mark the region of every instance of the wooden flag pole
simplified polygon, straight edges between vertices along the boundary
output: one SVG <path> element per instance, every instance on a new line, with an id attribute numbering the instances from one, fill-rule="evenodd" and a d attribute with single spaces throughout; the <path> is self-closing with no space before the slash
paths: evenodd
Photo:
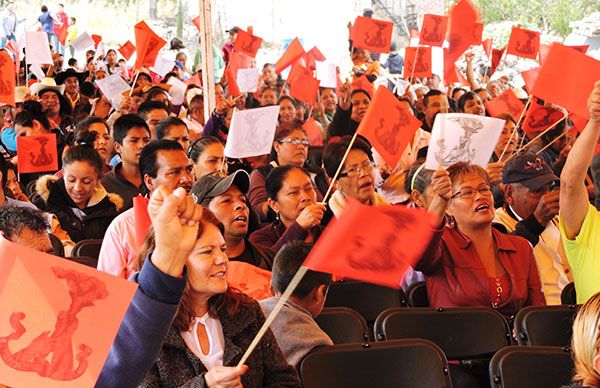
<path id="1" fill-rule="evenodd" d="M 304 276 L 309 267 L 301 266 L 298 270 L 286 289 L 279 299 L 278 302 L 263 324 L 259 331 L 242 357 L 237 366 L 239 367 L 243 365 L 256 347 L 277 315 L 281 310 L 283 306 Z"/>
<path id="2" fill-rule="evenodd" d="M 550 142 L 545 146 L 536 152 L 536 155 L 538 155 L 542 152 L 548 148 L 554 143 L 561 138 L 567 135 L 568 133 L 568 131 L 564 131 L 561 135 L 558 136 Z"/>
<path id="3" fill-rule="evenodd" d="M 212 45 L 212 15 L 211 0 L 199 0 L 200 20 L 201 28 L 200 35 L 202 66 L 202 86 L 204 98 L 204 109 L 205 117 L 210 117 L 216 106 L 215 97 L 215 86 L 214 69 Z"/>
<path id="4" fill-rule="evenodd" d="M 516 123 L 515 127 L 511 133 L 511 134 L 508 141 L 505 146 L 500 156 L 499 157 L 498 161 L 502 161 L 503 156 L 504 156 L 511 141 L 513 137 L 517 132 L 521 122 L 524 116 L 524 114 L 527 110 L 532 100 L 533 96 L 531 95 L 528 100 L 521 112 L 520 116 Z"/>
<path id="5" fill-rule="evenodd" d="M 416 62 L 417 62 L 420 43 L 419 44 L 416 48 L 415 56 L 413 58 L 413 62 L 410 76 L 409 80 L 410 84 L 413 84 L 413 80 L 414 72 L 416 66 Z"/>
<path id="6" fill-rule="evenodd" d="M 129 92 L 129 96 L 131 97 L 137 81 L 140 73 L 140 70 L 138 69 L 136 69 L 136 74 L 133 81 L 131 88 Z"/>
<path id="7" fill-rule="evenodd" d="M 357 137 L 358 133 L 358 129 L 357 129 L 352 138 L 345 153 L 344 154 L 335 174 L 331 181 L 327 191 L 325 194 L 321 203 L 325 206 L 327 204 L 327 200 L 329 196 L 340 173 L 346 159 Z"/>
<path id="8" fill-rule="evenodd" d="M 506 163 L 511 160 L 514 156 L 518 155 L 520 152 L 524 150 L 546 133 L 557 126 L 561 121 L 565 120 L 568 116 L 564 115 L 562 118 L 543 131 L 535 137 L 530 141 L 515 151 L 510 157 L 505 160 L 505 164 Z"/>

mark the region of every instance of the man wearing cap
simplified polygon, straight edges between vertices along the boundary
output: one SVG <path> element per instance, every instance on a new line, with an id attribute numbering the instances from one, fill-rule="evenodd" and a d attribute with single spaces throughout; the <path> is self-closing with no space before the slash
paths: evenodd
<path id="1" fill-rule="evenodd" d="M 535 154 L 527 153 L 515 157 L 504 166 L 502 178 L 504 184 L 505 206 L 497 209 L 494 221 L 505 226 L 508 232 L 525 238 L 533 245 L 536 262 L 542 283 L 542 290 L 548 305 L 556 305 L 561 304 L 560 295 L 562 290 L 572 279 L 571 271 L 563 248 L 558 225 L 559 193 L 558 187 L 559 179 L 552 171 L 548 164 Z"/>
<path id="2" fill-rule="evenodd" d="M 194 177 L 192 172 L 193 166 L 180 144 L 175 141 L 163 139 L 149 142 L 141 152 L 139 163 L 140 174 L 143 178 L 143 184 L 150 194 L 161 185 L 166 185 L 172 190 L 182 186 L 188 194 L 192 188 Z M 136 258 L 139 247 L 136 240 L 135 208 L 130 208 L 115 218 L 109 226 L 103 240 L 99 256 L 98 269 L 126 279 L 137 270 Z"/>
<path id="3" fill-rule="evenodd" d="M 72 109 L 70 104 L 65 99 L 63 95 L 65 89 L 65 85 L 57 85 L 55 79 L 47 77 L 40 82 L 31 85 L 30 90 L 32 95 L 37 95 L 42 106 L 42 108 L 46 115 L 51 121 L 53 128 L 58 128 L 64 133 L 68 131 L 73 124 L 71 119 Z"/>
<path id="4" fill-rule="evenodd" d="M 226 65 L 227 65 L 229 61 L 229 57 L 231 53 L 234 49 L 234 43 L 237 37 L 237 34 L 241 27 L 235 26 L 234 27 L 226 31 L 229 35 L 228 41 L 225 44 L 222 49 L 223 55 L 223 59 Z"/>
<path id="5" fill-rule="evenodd" d="M 267 270 L 271 270 L 275 253 L 270 249 L 261 245 L 252 243 L 247 238 L 250 212 L 245 195 L 249 189 L 250 183 L 249 175 L 244 170 L 238 170 L 229 176 L 219 173 L 213 173 L 204 176 L 193 186 L 192 195 L 200 205 L 207 207 L 225 227 L 224 239 L 226 243 L 229 260 L 242 261 Z"/>

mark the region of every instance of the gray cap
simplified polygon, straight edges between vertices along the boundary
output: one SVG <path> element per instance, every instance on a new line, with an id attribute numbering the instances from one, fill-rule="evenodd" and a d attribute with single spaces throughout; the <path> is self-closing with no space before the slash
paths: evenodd
<path id="1" fill-rule="evenodd" d="M 229 175 L 217 172 L 206 175 L 200 178 L 194 185 L 192 189 L 191 194 L 197 203 L 203 206 L 207 206 L 213 198 L 223 194 L 234 184 L 243 194 L 247 193 L 250 186 L 250 178 L 247 172 L 243 170 L 238 170 Z"/>

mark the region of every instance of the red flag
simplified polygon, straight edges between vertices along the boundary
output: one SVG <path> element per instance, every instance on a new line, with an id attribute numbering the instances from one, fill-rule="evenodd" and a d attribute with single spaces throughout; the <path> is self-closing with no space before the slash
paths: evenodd
<path id="1" fill-rule="evenodd" d="M 575 114 L 571 113 L 569 113 L 568 118 L 572 121 L 573 125 L 574 128 L 580 133 L 581 133 L 587 124 L 589 120 L 585 118 L 583 118 Z"/>
<path id="2" fill-rule="evenodd" d="M 99 44 L 103 39 L 102 36 L 96 34 L 92 34 L 91 37 L 94 42 L 94 46 L 96 50 L 97 49 Z"/>
<path id="3" fill-rule="evenodd" d="M 448 57 L 452 64 L 473 44 L 473 31 L 478 28 L 479 15 L 478 11 L 469 0 L 459 0 L 449 12 L 450 19 L 449 32 L 449 46 Z"/>
<path id="4" fill-rule="evenodd" d="M 503 56 L 506 49 L 507 48 L 504 48 L 500 49 L 492 49 L 491 66 L 490 71 L 492 72 L 489 74 L 494 74 Z"/>
<path id="5" fill-rule="evenodd" d="M 533 135 L 543 131 L 564 117 L 563 113 L 559 110 L 550 106 L 544 106 L 533 100 L 523 121 L 522 128 L 526 133 Z"/>
<path id="6" fill-rule="evenodd" d="M 372 98 L 373 94 L 374 88 L 373 84 L 369 81 L 365 75 L 361 75 L 360 77 L 354 79 L 351 83 L 352 91 L 354 91 L 360 89 L 366 91 Z"/>
<path id="7" fill-rule="evenodd" d="M 446 48 L 444 48 L 444 82 L 449 85 L 453 83 L 460 83 L 464 85 L 468 84 L 468 82 L 460 70 L 456 65 L 454 61 L 449 58 L 449 50 Z"/>
<path id="8" fill-rule="evenodd" d="M 92 387 L 97 380 L 123 318 L 137 287 L 135 283 L 108 274 L 64 258 L 58 257 L 14 243 L 0 236 L 0 256 L 2 260 L 0 271 L 0 351 L 0 372 L 2 383 L 12 387 Z"/>
<path id="9" fill-rule="evenodd" d="M 551 49 L 552 45 L 559 45 L 571 48 L 585 54 L 588 51 L 586 50 L 590 47 L 588 45 L 574 46 L 566 46 L 559 43 L 554 43 L 551 45 L 540 44 L 539 56 L 539 60 L 540 66 L 542 66 L 546 60 Z"/>
<path id="10" fill-rule="evenodd" d="M 234 43 L 234 49 L 235 49 L 253 58 L 255 58 L 258 51 L 262 43 L 263 39 L 259 37 L 240 29 L 238 30 L 236 39 Z"/>
<path id="11" fill-rule="evenodd" d="M 431 14 L 424 14 L 423 22 L 419 39 L 419 45 L 425 45 L 442 47 L 445 39 L 448 21 L 448 16 L 443 16 Z"/>
<path id="12" fill-rule="evenodd" d="M 51 172 L 58 170 L 58 156 L 56 134 L 45 134 L 47 135 L 23 136 L 17 137 L 18 169 L 19 173 Z"/>
<path id="13" fill-rule="evenodd" d="M 150 67 L 154 65 L 159 51 L 167 42 L 162 39 L 143 21 L 142 21 L 135 25 L 134 31 L 135 35 L 137 56 L 134 67 L 138 69 L 142 67 Z"/>
<path id="14" fill-rule="evenodd" d="M 140 248 L 145 240 L 147 232 L 151 229 L 151 222 L 148 211 L 149 198 L 139 195 L 134 197 L 133 198 L 134 215 L 135 223 L 135 240 L 138 248 Z"/>
<path id="15" fill-rule="evenodd" d="M 393 26 L 393 22 L 358 16 L 352 27 L 351 34 L 352 46 L 359 48 L 366 49 L 372 52 L 387 53 L 389 52 L 392 38 Z"/>
<path id="16" fill-rule="evenodd" d="M 8 52 L 0 49 L 0 104 L 6 104 L 11 106 L 15 106 L 15 90 L 16 84 L 15 69 L 15 65 L 12 58 Z"/>
<path id="17" fill-rule="evenodd" d="M 192 19 L 192 23 L 195 25 L 199 32 L 201 31 L 200 18 L 200 16 L 198 16 Z"/>
<path id="18" fill-rule="evenodd" d="M 405 49 L 404 76 L 405 80 L 411 77 L 432 77 L 432 52 L 431 47 L 425 46 L 420 46 L 416 48 L 409 47 Z M 418 56 L 415 64 L 415 55 L 419 54 Z"/>
<path id="19" fill-rule="evenodd" d="M 302 56 L 305 52 L 298 38 L 295 38 L 290 44 L 280 59 L 276 62 L 275 67 L 275 72 L 279 74 L 286 68 L 292 64 Z"/>
<path id="20" fill-rule="evenodd" d="M 507 54 L 510 54 L 531 59 L 536 59 L 540 46 L 540 33 L 536 31 L 528 30 L 517 27 L 513 27 L 507 48 Z"/>
<path id="21" fill-rule="evenodd" d="M 500 95 L 485 103 L 485 106 L 490 116 L 494 117 L 502 113 L 509 113 L 517 120 L 520 116 L 525 106 L 517 97 L 512 89 L 508 89 Z"/>
<path id="22" fill-rule="evenodd" d="M 363 205 L 352 199 L 340 218 L 332 220 L 309 254 L 303 265 L 314 271 L 330 273 L 336 276 L 355 279 L 398 289 L 407 269 L 418 260 L 431 240 L 433 233 L 431 226 L 437 221 L 435 216 L 422 209 L 388 205 L 378 206 Z"/>
<path id="23" fill-rule="evenodd" d="M 482 39 L 483 33 L 483 27 L 484 27 L 483 23 L 476 23 L 476 27 L 473 31 L 472 39 L 473 37 L 472 45 L 481 45 L 482 43 L 483 37 Z"/>
<path id="24" fill-rule="evenodd" d="M 316 61 L 322 62 L 326 60 L 326 57 L 321 53 L 319 49 L 315 46 L 303 55 L 301 59 L 304 63 L 304 65 L 307 69 L 312 70 L 316 70 Z"/>
<path id="25" fill-rule="evenodd" d="M 271 289 L 271 272 L 241 261 L 229 261 L 227 265 L 227 282 L 230 287 L 232 287 L 257 300 L 262 300 L 273 296 L 273 293 Z"/>
<path id="26" fill-rule="evenodd" d="M 377 90 L 362 121 L 356 131 L 367 138 L 389 166 L 396 166 L 404 151 L 407 145 L 414 136 L 415 132 L 423 124 L 416 117 L 405 108 L 388 88 L 381 84 Z"/>
<path id="27" fill-rule="evenodd" d="M 297 62 L 292 65 L 292 66 L 287 78 L 286 82 L 291 85 L 292 84 L 301 77 L 311 77 L 313 74 L 313 72 L 309 70 L 305 67 Z"/>
<path id="28" fill-rule="evenodd" d="M 233 67 L 227 66 L 226 71 L 225 69 L 225 74 L 227 82 L 227 87 L 228 95 L 231 96 L 235 97 L 240 95 L 241 93 L 239 87 L 237 83 L 237 70 L 234 71 Z"/>
<path id="29" fill-rule="evenodd" d="M 290 95 L 298 100 L 302 101 L 306 103 L 311 106 L 316 102 L 319 91 L 319 87 L 320 81 L 315 78 L 311 75 L 300 74 L 294 82 L 290 84 Z"/>
<path id="30" fill-rule="evenodd" d="M 600 62 L 578 51 L 568 47 L 557 45 L 553 45 L 546 61 L 540 70 L 536 84 L 531 94 L 544 100 L 558 105 L 583 118 L 589 118 L 589 112 L 587 108 L 587 100 L 600 73 Z"/>
<path id="31" fill-rule="evenodd" d="M 131 41 L 128 40 L 128 41 L 124 43 L 121 47 L 118 48 L 118 50 L 125 59 L 125 60 L 129 60 L 133 54 L 134 53 L 135 53 L 136 48 Z"/>
<path id="32" fill-rule="evenodd" d="M 310 117 L 302 126 L 306 133 L 311 146 L 323 146 L 323 136 L 321 128 L 314 119 L 313 117 Z"/>
<path id="33" fill-rule="evenodd" d="M 15 40 L 9 40 L 4 48 L 8 50 L 13 54 L 15 66 L 15 74 L 18 76 L 20 68 L 20 61 L 19 48 Z"/>
<path id="34" fill-rule="evenodd" d="M 490 38 L 483 41 L 482 44 L 484 51 L 489 59 L 491 60 L 492 56 L 493 43 L 493 39 L 491 38 Z"/>
<path id="35" fill-rule="evenodd" d="M 534 89 L 539 73 L 540 68 L 536 67 L 526 71 L 522 72 L 521 75 L 525 83 L 526 88 L 529 93 Z"/>
<path id="36" fill-rule="evenodd" d="M 198 73 L 194 73 L 194 75 L 184 82 L 188 85 L 202 86 L 202 82 L 200 77 Z"/>
<path id="37" fill-rule="evenodd" d="M 58 35 L 58 39 L 61 45 L 66 45 L 66 40 L 68 33 L 68 29 L 66 28 L 62 28 L 59 33 Z"/>

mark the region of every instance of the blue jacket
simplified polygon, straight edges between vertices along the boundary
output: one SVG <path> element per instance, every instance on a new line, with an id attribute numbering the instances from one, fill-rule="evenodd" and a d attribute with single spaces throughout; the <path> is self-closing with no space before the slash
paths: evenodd
<path id="1" fill-rule="evenodd" d="M 401 74 L 403 70 L 404 59 L 403 58 L 400 54 L 396 53 L 391 53 L 388 57 L 386 61 L 382 66 L 388 69 L 391 74 Z"/>

